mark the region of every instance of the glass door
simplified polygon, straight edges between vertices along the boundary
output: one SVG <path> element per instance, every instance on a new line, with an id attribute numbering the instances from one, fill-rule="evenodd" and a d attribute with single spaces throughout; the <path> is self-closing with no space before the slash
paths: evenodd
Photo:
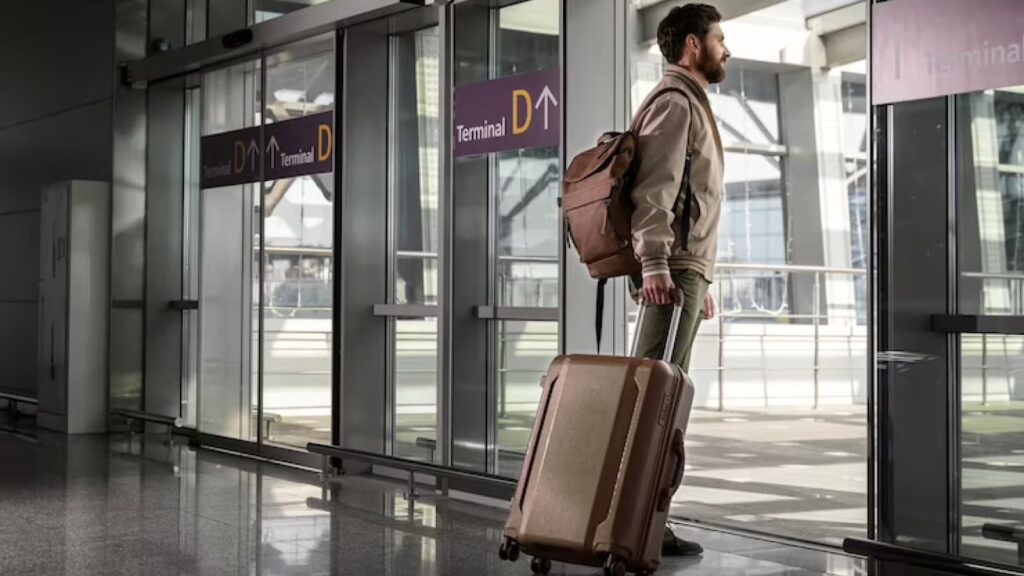
<path id="1" fill-rule="evenodd" d="M 258 247 L 260 197 L 258 155 L 258 128 L 261 122 L 260 106 L 263 72 L 260 60 L 252 60 L 204 73 L 202 80 L 203 107 L 202 124 L 203 146 L 213 146 L 212 136 L 224 135 L 228 140 L 223 158 L 202 160 L 198 248 L 200 264 L 199 284 L 198 377 L 198 430 L 202 433 L 248 441 L 256 440 L 258 404 L 258 349 L 252 345 L 258 338 L 258 267 L 254 267 Z"/>
<path id="2" fill-rule="evenodd" d="M 323 170 L 273 179 L 268 173 L 262 186 L 263 216 L 260 238 L 263 309 L 260 318 L 262 325 L 262 432 L 264 441 L 303 450 L 308 442 L 332 443 L 332 394 L 334 215 L 335 185 L 333 167 L 326 163 Z M 266 94 L 263 112 L 265 150 L 272 155 L 264 169 L 270 171 L 292 159 L 278 149 L 277 131 L 306 122 L 315 122 L 315 155 L 333 155 L 334 141 L 318 126 L 333 126 L 336 68 L 333 33 L 297 43 L 266 56 Z"/>
<path id="3" fill-rule="evenodd" d="M 184 209 L 183 292 L 196 298 L 199 312 L 183 316 L 183 398 L 201 434 L 253 443 L 251 451 L 262 453 L 271 448 L 303 449 L 311 441 L 329 443 L 333 440 L 334 220 L 334 116 L 336 81 L 335 34 L 331 33 L 287 45 L 254 59 L 202 72 L 201 87 L 186 93 L 187 166 L 194 167 L 187 179 Z"/>
<path id="4" fill-rule="evenodd" d="M 978 333 L 959 334 L 959 447 L 954 465 L 959 476 L 959 547 L 964 556 L 1016 565 L 1024 563 L 1024 425 L 1024 377 L 1024 328 L 1024 132 L 1024 87 L 1005 88 L 956 96 L 955 146 L 958 197 L 957 220 L 958 315 L 976 316 Z"/>
<path id="5" fill-rule="evenodd" d="M 559 257 L 560 227 L 558 199 L 561 172 L 558 139 L 534 146 L 498 145 L 483 153 L 462 150 L 456 125 L 451 220 L 453 224 L 451 319 L 453 399 L 453 465 L 508 477 L 519 476 L 541 392 L 540 380 L 559 350 Z M 514 113 L 527 101 L 531 116 L 511 114 L 506 120 L 521 124 L 508 130 L 527 130 L 532 121 L 546 130 L 545 114 L 562 115 L 561 109 L 543 101 L 544 81 L 529 89 L 535 78 L 560 78 L 560 2 L 549 0 L 531 0 L 495 6 L 491 2 L 472 0 L 455 4 L 453 11 L 455 65 L 453 71 L 456 109 L 461 103 L 459 95 L 494 90 L 496 99 L 505 85 L 521 87 L 508 93 Z M 475 101 L 464 105 L 488 109 L 489 103 Z"/>
<path id="6" fill-rule="evenodd" d="M 1024 365 L 1024 274 L 1022 181 L 1024 150 L 1020 119 L 1024 117 L 1024 101 L 1019 86 L 897 104 L 875 110 L 878 125 L 885 127 L 885 137 L 879 143 L 881 193 L 880 198 L 878 304 L 878 539 L 976 561 L 1018 566 L 1024 561 L 1024 509 L 1020 485 L 1024 475 L 1024 417 L 1019 376 Z"/>

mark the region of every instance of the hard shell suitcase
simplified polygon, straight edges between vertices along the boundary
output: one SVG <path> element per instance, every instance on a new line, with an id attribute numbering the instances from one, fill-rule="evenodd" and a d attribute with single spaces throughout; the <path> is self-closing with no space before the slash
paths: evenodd
<path id="1" fill-rule="evenodd" d="M 531 567 L 535 573 L 547 574 L 552 560 L 603 567 L 606 574 L 620 576 L 629 571 L 648 575 L 660 566 L 662 539 L 672 497 L 682 479 L 685 460 L 683 442 L 693 398 L 693 384 L 680 368 L 664 360 L 648 360 L 630 357 L 569 355 L 556 358 L 545 376 L 540 404 L 500 551 L 501 558 L 515 561 L 521 551 L 533 556 Z M 675 306 L 669 334 L 676 334 L 682 307 Z M 674 338 L 669 337 L 664 357 L 671 358 Z"/>

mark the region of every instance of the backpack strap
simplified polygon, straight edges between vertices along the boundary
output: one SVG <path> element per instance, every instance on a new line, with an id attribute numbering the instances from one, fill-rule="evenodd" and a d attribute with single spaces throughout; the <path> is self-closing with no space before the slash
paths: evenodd
<path id="1" fill-rule="evenodd" d="M 689 100 L 689 96 L 683 89 L 676 87 L 668 86 L 660 89 L 648 97 L 648 98 L 634 118 L 629 127 L 629 131 L 634 132 L 639 128 L 640 121 L 645 115 L 658 98 L 668 93 L 679 93 Z"/>

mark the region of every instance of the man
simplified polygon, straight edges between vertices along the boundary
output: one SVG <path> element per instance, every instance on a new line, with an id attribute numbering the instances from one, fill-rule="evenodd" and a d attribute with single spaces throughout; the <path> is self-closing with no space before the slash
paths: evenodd
<path id="1" fill-rule="evenodd" d="M 688 371 L 692 347 L 702 316 L 709 319 L 715 315 L 715 303 L 708 290 L 713 277 L 722 194 L 724 160 L 721 142 L 706 93 L 708 85 L 723 81 L 729 54 L 720 25 L 721 15 L 716 8 L 702 4 L 690 4 L 672 9 L 658 26 L 658 43 L 667 63 L 664 77 L 648 98 L 667 87 L 679 88 L 683 93 L 668 91 L 642 107 L 638 131 L 638 171 L 632 194 L 635 206 L 631 224 L 634 246 L 643 271 L 631 278 L 634 296 L 648 303 L 638 345 L 638 355 L 649 358 L 662 356 L 672 311 L 671 304 L 681 302 L 683 310 L 672 361 Z M 667 525 L 662 552 L 669 556 L 700 555 L 703 550 L 699 544 L 677 538 Z M 689 191 L 681 189 L 687 156 L 689 155 Z"/>

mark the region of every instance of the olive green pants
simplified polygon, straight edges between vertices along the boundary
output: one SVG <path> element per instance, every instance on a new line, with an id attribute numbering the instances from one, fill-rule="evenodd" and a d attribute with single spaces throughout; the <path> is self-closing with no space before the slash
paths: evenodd
<path id="1" fill-rule="evenodd" d="M 688 372 L 692 349 L 703 315 L 705 299 L 710 284 L 697 272 L 692 270 L 672 271 L 672 278 L 675 284 L 683 293 L 683 309 L 678 331 L 675 335 L 675 346 L 671 362 L 680 366 L 684 372 Z M 645 358 L 659 358 L 663 356 L 672 314 L 672 306 L 646 306 L 637 348 L 637 356 Z M 639 297 L 639 292 L 642 285 L 642 277 L 634 274 L 631 278 L 631 287 L 635 298 Z"/>

